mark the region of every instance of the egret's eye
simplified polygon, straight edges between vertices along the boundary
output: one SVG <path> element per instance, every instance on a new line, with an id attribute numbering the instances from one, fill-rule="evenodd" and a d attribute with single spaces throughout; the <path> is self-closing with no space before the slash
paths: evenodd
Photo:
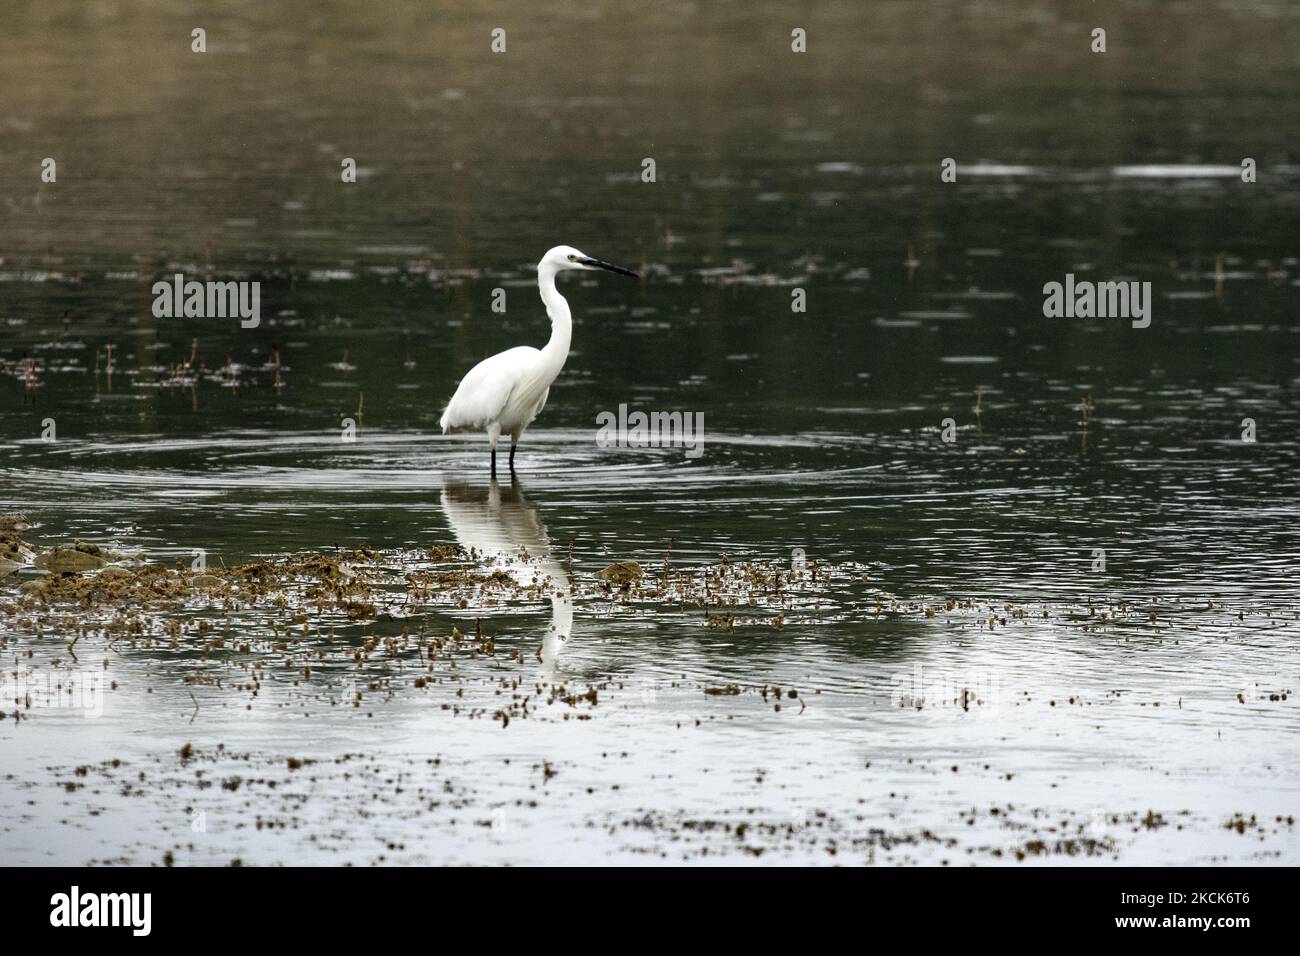
<path id="1" fill-rule="evenodd" d="M 576 256 L 570 253 L 567 257 L 569 261 L 576 261 Z"/>

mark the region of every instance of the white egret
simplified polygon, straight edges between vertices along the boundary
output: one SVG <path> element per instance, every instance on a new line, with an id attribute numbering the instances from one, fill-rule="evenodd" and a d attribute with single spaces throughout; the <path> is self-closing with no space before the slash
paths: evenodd
<path id="1" fill-rule="evenodd" d="M 503 433 L 511 437 L 510 470 L 514 472 L 514 456 L 519 437 L 545 406 L 550 387 L 563 367 L 570 349 L 572 322 L 568 303 L 555 286 L 558 272 L 604 270 L 637 278 L 636 272 L 588 256 L 573 247 L 561 245 L 549 250 L 537 265 L 540 295 L 553 325 L 548 344 L 541 350 L 528 346 L 515 347 L 487 358 L 474 366 L 461 381 L 440 419 L 443 433 L 485 430 L 491 443 L 491 471 L 495 475 L 497 442 Z"/>

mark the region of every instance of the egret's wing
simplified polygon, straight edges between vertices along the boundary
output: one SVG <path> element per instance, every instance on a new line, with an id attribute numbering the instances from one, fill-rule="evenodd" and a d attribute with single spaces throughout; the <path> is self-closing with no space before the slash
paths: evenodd
<path id="1" fill-rule="evenodd" d="M 520 346 L 487 358 L 474 366 L 462 380 L 448 404 L 440 421 L 443 432 L 484 428 L 498 417 L 507 404 L 512 392 L 539 355 L 538 350 L 528 346 Z"/>
<path id="2" fill-rule="evenodd" d="M 540 400 L 539 400 L 533 413 L 534 418 L 539 415 L 546 405 L 549 394 L 549 387 L 542 394 Z"/>

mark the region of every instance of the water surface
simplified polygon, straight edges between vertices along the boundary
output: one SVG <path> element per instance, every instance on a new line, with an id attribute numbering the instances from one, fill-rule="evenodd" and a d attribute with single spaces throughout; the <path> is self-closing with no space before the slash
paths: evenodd
<path id="1" fill-rule="evenodd" d="M 80 539 L 156 561 L 222 565 L 368 545 L 395 575 L 433 547 L 460 543 L 522 581 L 539 572 L 572 593 L 389 610 L 388 618 L 319 621 L 279 660 L 277 609 L 185 611 L 177 648 L 158 619 L 134 640 L 71 636 L 66 609 L 17 611 L 28 569 L 0 581 L 5 664 L 38 690 L 96 671 L 115 683 L 94 720 L 75 708 L 0 701 L 0 857 L 14 863 L 653 862 L 1295 863 L 1300 605 L 1300 353 L 1296 337 L 1298 12 L 1283 4 L 1150 4 L 1079 14 L 1048 4 L 821 5 L 796 24 L 780 4 L 532 5 L 475 13 L 403 2 L 363 14 L 351 5 L 218 5 L 202 21 L 167 4 L 94 4 L 72 13 L 19 2 L 0 37 L 0 409 L 0 506 L 40 522 L 27 539 L 44 546 Z M 485 354 L 548 336 L 532 265 L 557 242 L 640 269 L 639 283 L 606 274 L 563 281 L 575 317 L 574 352 L 518 457 L 518 482 L 490 485 L 482 440 L 438 435 L 437 420 L 460 375 Z M 731 629 L 710 620 L 728 608 L 599 589 L 592 574 L 619 558 L 680 576 L 747 562 L 788 568 L 801 559 L 825 570 L 816 583 L 742 602 Z M 172 273 L 262 282 L 262 323 L 152 317 L 150 285 Z M 1042 285 L 1065 276 L 1151 282 L 1153 324 L 1043 318 Z M 619 407 L 703 414 L 706 449 L 598 447 L 596 416 Z M 497 653 L 454 656 L 422 687 L 422 650 L 353 658 L 372 636 L 472 634 L 481 623 Z M 504 722 L 493 713 L 534 685 L 532 712 Z M 1093 18 L 1105 17 L 1110 51 L 1088 53 Z M 1228 174 L 1248 155 L 1259 163 L 1256 184 Z M 194 25 L 208 29 L 209 54 L 188 52 Z M 491 27 L 508 28 L 508 53 L 489 53 Z M 809 53 L 788 52 L 794 25 L 809 30 Z M 58 158 L 58 183 L 39 182 L 43 157 Z M 940 183 L 939 163 L 957 157 L 959 182 Z M 358 183 L 339 182 L 341 158 L 357 159 Z M 544 703 L 559 686 L 597 699 Z M 656 159 L 657 183 L 639 181 L 644 157 Z"/>

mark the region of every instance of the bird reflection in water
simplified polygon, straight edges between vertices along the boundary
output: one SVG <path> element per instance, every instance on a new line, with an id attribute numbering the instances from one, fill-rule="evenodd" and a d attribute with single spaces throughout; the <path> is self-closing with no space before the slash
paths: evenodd
<path id="1" fill-rule="evenodd" d="M 540 583 L 551 601 L 552 617 L 540 650 L 543 673 L 553 673 L 572 632 L 573 602 L 570 578 L 563 566 L 553 555 L 546 529 L 536 510 L 524 496 L 520 484 L 513 479 L 505 490 L 494 476 L 486 488 L 461 481 L 444 481 L 441 498 L 442 508 L 457 542 L 467 551 L 473 548 L 492 569 L 506 572 L 521 588 Z"/>

